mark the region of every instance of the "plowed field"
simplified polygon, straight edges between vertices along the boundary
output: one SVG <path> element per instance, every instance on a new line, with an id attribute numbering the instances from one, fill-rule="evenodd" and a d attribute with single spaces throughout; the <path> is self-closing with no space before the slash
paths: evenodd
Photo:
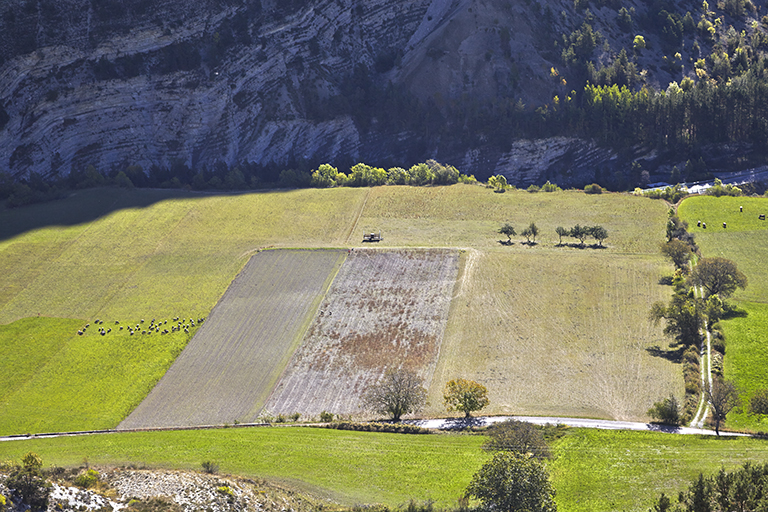
<path id="1" fill-rule="evenodd" d="M 270 391 L 305 331 L 321 297 L 344 259 L 346 251 L 321 250 L 311 251 L 274 250 L 256 254 L 232 283 L 207 320 L 151 393 L 118 428 L 129 428 L 217 424 L 254 421 Z"/>
<path id="2" fill-rule="evenodd" d="M 322 304 L 302 345 L 297 351 L 265 407 L 268 414 L 288 414 L 296 412 L 312 416 L 325 410 L 337 414 L 355 414 L 360 412 L 360 395 L 390 367 L 405 367 L 414 370 L 429 383 L 435 368 L 448 315 L 451 296 L 458 271 L 458 250 L 354 250 L 344 264 Z"/>

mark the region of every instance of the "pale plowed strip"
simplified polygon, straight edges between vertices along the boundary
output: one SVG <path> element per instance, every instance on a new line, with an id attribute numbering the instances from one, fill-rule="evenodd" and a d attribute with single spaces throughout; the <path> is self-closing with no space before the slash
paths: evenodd
<path id="1" fill-rule="evenodd" d="M 202 425 L 254 421 L 270 391 L 302 337 L 319 301 L 346 255 L 346 251 L 319 250 L 315 251 L 297 251 L 277 250 L 258 253 L 246 264 L 195 336 L 151 393 L 118 428 Z"/>
<path id="2" fill-rule="evenodd" d="M 458 250 L 354 250 L 340 271 L 321 306 L 301 347 L 297 351 L 265 407 L 267 413 L 276 415 L 298 412 L 311 418 L 324 410 L 338 414 L 355 414 L 360 412 L 360 397 L 388 368 L 406 367 L 415 371 L 429 384 L 435 367 L 448 315 L 451 297 L 458 272 Z"/>

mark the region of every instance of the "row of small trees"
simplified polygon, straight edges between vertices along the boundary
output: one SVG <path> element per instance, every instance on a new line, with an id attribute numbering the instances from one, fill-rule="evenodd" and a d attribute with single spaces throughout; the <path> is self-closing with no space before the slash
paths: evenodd
<path id="1" fill-rule="evenodd" d="M 349 174 L 345 174 L 329 164 L 323 164 L 311 172 L 310 186 L 320 188 L 347 187 L 361 187 L 387 185 L 448 185 L 461 182 L 466 183 L 476 183 L 474 176 L 468 176 L 461 173 L 453 166 L 442 164 L 434 160 L 427 160 L 427 162 L 414 165 L 407 170 L 400 167 L 394 167 L 387 170 L 359 163 L 351 167 Z"/>
<path id="2" fill-rule="evenodd" d="M 563 237 L 571 237 L 580 241 L 579 245 L 583 247 L 587 238 L 592 237 L 598 242 L 598 246 L 602 247 L 602 241 L 608 238 L 608 231 L 602 226 L 582 226 L 578 224 L 569 229 L 559 226 L 555 230 L 559 238 L 558 247 L 563 245 Z M 536 238 L 540 231 L 533 221 L 520 234 L 526 238 L 526 243 L 532 245 L 536 243 Z M 516 235 L 516 230 L 511 224 L 506 223 L 499 229 L 498 233 L 508 237 L 507 244 L 512 244 L 511 237 Z"/>

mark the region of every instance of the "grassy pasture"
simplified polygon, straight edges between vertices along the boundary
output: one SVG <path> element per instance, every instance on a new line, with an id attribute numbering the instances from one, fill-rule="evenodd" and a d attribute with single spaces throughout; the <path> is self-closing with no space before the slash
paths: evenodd
<path id="1" fill-rule="evenodd" d="M 460 277 L 430 395 L 430 414 L 442 414 L 442 388 L 445 382 L 456 377 L 470 378 L 482 383 L 489 389 L 490 401 L 487 412 L 495 414 L 564 415 L 617 419 L 647 420 L 646 411 L 654 401 L 673 392 L 682 395 L 682 378 L 679 366 L 649 354 L 648 348 L 656 345 L 666 348 L 668 341 L 646 318 L 651 304 L 668 296 L 670 290 L 657 284 L 664 265 L 660 258 L 649 256 L 621 256 L 602 251 L 564 251 L 542 247 L 533 252 L 465 252 L 464 274 Z"/>
<path id="2" fill-rule="evenodd" d="M 8 382 L 3 384 L 0 396 L 0 430 L 3 434 L 26 433 L 112 428 L 136 406 L 165 372 L 187 343 L 191 334 L 181 332 L 165 335 L 130 335 L 125 331 L 116 330 L 105 336 L 98 335 L 93 324 L 82 337 L 75 333 L 84 325 L 83 321 L 42 318 L 28 318 L 0 327 L 0 342 L 11 363 Z"/>
<path id="3" fill-rule="evenodd" d="M 0 460 L 18 459 L 30 450 L 37 452 L 46 465 L 79 466 L 85 458 L 91 466 L 135 464 L 156 468 L 199 470 L 203 459 L 218 462 L 221 472 L 247 477 L 257 477 L 285 483 L 295 488 L 348 505 L 380 503 L 395 506 L 406 504 L 411 498 L 421 501 L 432 499 L 439 506 L 455 506 L 474 473 L 488 456 L 480 448 L 482 437 L 462 435 L 413 435 L 353 432 L 311 428 L 252 428 L 194 431 L 132 433 L 6 442 L 0 443 Z"/>
<path id="4" fill-rule="evenodd" d="M 725 377 L 733 380 L 742 392 L 743 406 L 746 407 L 748 398 L 757 389 L 768 387 L 766 372 L 768 368 L 768 347 L 765 336 L 768 331 L 768 253 L 768 221 L 759 220 L 758 214 L 768 213 L 768 199 L 757 197 L 722 197 L 698 196 L 685 199 L 678 208 L 679 216 L 688 222 L 690 232 L 694 233 L 704 257 L 723 257 L 734 261 L 749 280 L 747 288 L 736 292 L 733 299 L 739 307 L 747 311 L 747 316 L 733 318 L 721 321 L 726 339 L 726 355 L 724 361 Z M 743 409 L 731 412 L 728 417 L 727 427 L 740 430 L 768 430 L 768 421 L 746 414 Z M 698 219 L 707 223 L 707 230 L 697 226 Z M 727 228 L 722 228 L 722 222 L 727 222 Z M 739 212 L 739 206 L 743 206 L 743 212 Z"/>
<path id="5" fill-rule="evenodd" d="M 551 479 L 557 492 L 556 501 L 561 512 L 624 511 L 647 512 L 662 491 L 676 503 L 679 492 L 687 489 L 693 479 L 702 472 L 706 475 L 714 474 L 722 467 L 729 471 L 747 462 L 764 463 L 768 455 L 768 443 L 762 440 L 743 438 L 717 438 L 713 436 L 675 435 L 651 432 L 607 431 L 587 429 L 571 429 L 567 435 L 556 442 L 554 449 L 555 459 L 551 464 Z"/>
<path id="6" fill-rule="evenodd" d="M 728 427 L 741 430 L 768 431 L 768 419 L 747 414 L 749 398 L 758 390 L 768 388 L 768 314 L 768 304 L 758 303 L 740 302 L 738 306 L 746 311 L 748 316 L 721 321 L 726 339 L 726 356 L 724 360 L 724 374 L 736 383 L 742 395 L 742 409 L 732 411 L 728 417 Z"/>
<path id="7" fill-rule="evenodd" d="M 554 193 L 530 193 L 519 190 L 498 194 L 482 187 L 469 185 L 456 185 L 451 187 L 378 187 L 371 190 L 358 225 L 360 231 L 381 229 L 385 238 L 380 245 L 472 247 L 481 251 L 500 247 L 499 240 L 507 240 L 497 232 L 504 223 L 509 222 L 520 232 L 532 222 L 536 223 L 541 233 L 538 239 L 546 246 L 559 242 L 554 229 L 559 226 L 569 228 L 576 224 L 585 225 L 604 225 L 610 236 L 605 242 L 613 253 L 657 253 L 659 241 L 664 237 L 667 207 L 663 202 L 622 194 L 589 195 L 579 191 L 569 191 Z M 524 250 L 535 250 L 517 243 L 505 249 Z M 525 239 L 519 236 L 512 239 L 518 242 Z M 564 247 L 563 251 L 578 250 Z M 573 238 L 563 242 L 574 242 Z"/>
<path id="8" fill-rule="evenodd" d="M 271 414 L 290 414 L 295 412 L 314 417 L 324 410 L 338 414 L 360 414 L 359 396 L 389 368 L 405 367 L 414 370 L 429 384 L 439 352 L 459 263 L 458 252 L 454 250 L 374 250 L 356 249 L 349 255 L 322 304 L 304 340 L 274 390 L 264 410 Z"/>
<path id="9" fill-rule="evenodd" d="M 697 243 L 705 257 L 723 257 L 735 261 L 740 269 L 749 279 L 748 288 L 737 291 L 733 298 L 755 302 L 768 302 L 768 268 L 765 264 L 768 259 L 768 221 L 758 220 L 758 213 L 768 213 L 768 198 L 753 197 L 721 197 L 699 196 L 685 199 L 680 205 L 678 211 L 680 217 L 688 222 L 690 232 L 695 234 Z M 699 219 L 707 223 L 707 230 L 696 226 Z M 727 222 L 727 228 L 722 229 L 722 222 Z M 739 206 L 743 206 L 744 212 L 739 214 Z"/>
<path id="10" fill-rule="evenodd" d="M 233 282 L 191 342 L 149 395 L 118 427 L 127 429 L 148 427 L 206 425 L 254 421 L 274 385 L 301 339 L 321 298 L 346 255 L 346 251 L 321 250 L 307 251 L 270 250 L 257 253 Z"/>
<path id="11" fill-rule="evenodd" d="M 0 443 L 0 460 L 18 459 L 30 450 L 41 455 L 45 465 L 80 466 L 85 458 L 91 466 L 133 464 L 156 468 L 198 470 L 203 459 L 220 463 L 221 472 L 271 480 L 344 504 L 379 503 L 395 506 L 405 504 L 412 498 L 418 501 L 433 499 L 438 507 L 454 506 L 474 473 L 489 456 L 480 449 L 483 437 L 475 435 L 414 435 L 367 433 L 306 428 L 260 428 L 195 431 L 131 433 L 7 442 Z M 768 444 L 760 440 L 745 438 L 716 438 L 712 436 L 684 436 L 647 432 L 602 431 L 589 429 L 569 429 L 566 435 L 552 445 L 555 459 L 548 464 L 559 510 L 563 512 L 626 511 L 646 512 L 662 491 L 674 499 L 701 472 L 712 474 L 722 466 L 729 470 L 748 461 L 763 463 L 768 455 Z"/>

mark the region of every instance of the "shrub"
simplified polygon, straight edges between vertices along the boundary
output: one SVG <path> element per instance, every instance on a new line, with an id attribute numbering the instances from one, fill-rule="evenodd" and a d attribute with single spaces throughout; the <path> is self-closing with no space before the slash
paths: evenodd
<path id="1" fill-rule="evenodd" d="M 562 191 L 562 188 L 554 184 L 549 181 L 548 181 L 541 187 L 541 191 L 546 192 L 555 192 Z"/>
<path id="2" fill-rule="evenodd" d="M 523 454 L 531 453 L 538 459 L 550 458 L 551 454 L 542 434 L 542 429 L 532 424 L 515 420 L 508 420 L 492 425 L 487 431 L 488 440 L 484 443 L 483 448 L 488 451 L 506 451 L 517 452 Z"/>
<path id="3" fill-rule="evenodd" d="M 86 489 L 88 489 L 96 486 L 99 480 L 99 474 L 96 470 L 92 469 L 88 469 L 88 470 L 80 474 L 75 478 L 74 483 L 77 486 Z"/>
<path id="4" fill-rule="evenodd" d="M 534 184 L 532 184 L 525 190 L 530 193 L 536 193 L 540 191 L 541 189 L 540 187 Z"/>
<path id="5" fill-rule="evenodd" d="M 334 414 L 326 411 L 322 411 L 320 414 L 320 421 L 326 423 L 332 422 L 334 418 Z"/>
<path id="6" fill-rule="evenodd" d="M 648 415 L 655 420 L 660 423 L 671 425 L 680 425 L 681 421 L 680 416 L 680 411 L 677 399 L 671 393 L 669 397 L 655 403 L 654 403 L 652 408 L 648 410 Z"/>
<path id="7" fill-rule="evenodd" d="M 759 414 L 763 415 L 768 414 L 768 389 L 759 389 L 750 399 L 749 404 L 750 412 L 754 414 Z"/>
<path id="8" fill-rule="evenodd" d="M 297 412 L 294 412 L 290 417 L 293 422 L 297 422 L 301 416 L 301 414 Z"/>
<path id="9" fill-rule="evenodd" d="M 203 461 L 201 464 L 202 470 L 204 473 L 209 474 L 215 474 L 217 473 L 219 469 L 219 465 L 216 463 L 212 461 Z"/>
<path id="10" fill-rule="evenodd" d="M 590 194 L 602 194 L 603 190 L 601 186 L 595 183 L 592 184 L 588 185 L 587 184 L 584 188 L 585 193 Z"/>
<path id="11" fill-rule="evenodd" d="M 326 426 L 326 428 L 355 431 L 378 432 L 413 434 L 429 434 L 433 432 L 428 429 L 414 425 L 399 423 L 378 423 L 374 422 L 368 423 L 344 422 L 335 422 Z"/>

